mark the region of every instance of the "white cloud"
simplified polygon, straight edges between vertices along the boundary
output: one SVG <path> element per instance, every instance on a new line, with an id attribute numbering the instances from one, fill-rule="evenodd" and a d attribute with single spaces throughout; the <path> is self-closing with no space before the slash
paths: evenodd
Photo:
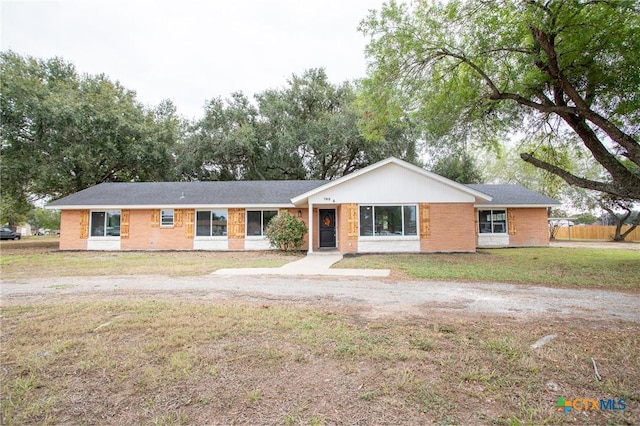
<path id="1" fill-rule="evenodd" d="M 383 0 L 320 1 L 276 0 L 188 1 L 3 1 L 1 12 L 1 49 L 42 58 L 59 56 L 73 63 L 79 71 L 92 74 L 103 73 L 137 93 L 142 102 L 153 105 L 166 98 L 174 100 L 181 114 L 190 117 L 202 115 L 204 101 L 216 97 L 226 97 L 234 91 L 241 91 L 250 96 L 264 90 L 284 86 L 292 73 L 299 74 L 310 68 L 325 67 L 330 79 L 335 83 L 365 76 L 364 48 L 367 40 L 357 29 L 359 22 L 367 16 L 369 9 L 380 9 Z"/>

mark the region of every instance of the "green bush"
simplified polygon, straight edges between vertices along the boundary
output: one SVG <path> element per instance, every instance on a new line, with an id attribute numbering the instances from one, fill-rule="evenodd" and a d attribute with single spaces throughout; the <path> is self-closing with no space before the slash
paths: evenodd
<path id="1" fill-rule="evenodd" d="M 270 220 L 265 231 L 265 235 L 269 241 L 271 246 L 282 250 L 289 251 L 299 250 L 304 241 L 304 237 L 308 230 L 304 222 L 297 219 L 289 213 L 285 211 Z"/>

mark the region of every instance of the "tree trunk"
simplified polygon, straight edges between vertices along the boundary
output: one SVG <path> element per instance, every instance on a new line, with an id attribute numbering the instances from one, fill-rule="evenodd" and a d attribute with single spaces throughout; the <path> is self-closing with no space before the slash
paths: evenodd
<path id="1" fill-rule="evenodd" d="M 611 217 L 616 220 L 616 226 L 615 233 L 613 237 L 613 241 L 620 242 L 625 240 L 625 239 L 638 225 L 640 214 L 636 218 L 633 223 L 630 229 L 622 233 L 622 227 L 624 223 L 631 215 L 632 211 L 627 209 L 626 212 L 623 216 L 619 217 L 615 214 L 613 210 L 603 205 L 600 206 L 609 213 Z"/>
<path id="2" fill-rule="evenodd" d="M 617 221 L 616 226 L 615 234 L 613 238 L 613 241 L 618 241 L 616 242 L 623 241 L 624 241 L 624 237 L 621 236 L 622 221 Z"/>
<path id="3" fill-rule="evenodd" d="M 636 218 L 632 223 L 629 229 L 628 229 L 623 233 L 620 234 L 620 240 L 615 240 L 618 241 L 624 241 L 628 235 L 636 229 L 640 223 L 640 212 L 636 217 Z"/>

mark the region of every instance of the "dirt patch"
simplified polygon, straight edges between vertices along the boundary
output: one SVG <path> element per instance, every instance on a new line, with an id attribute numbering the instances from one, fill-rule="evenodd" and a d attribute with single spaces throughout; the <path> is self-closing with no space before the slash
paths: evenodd
<path id="1" fill-rule="evenodd" d="M 1 255 L 19 254 L 29 255 L 34 254 L 38 254 L 56 251 L 59 249 L 59 239 L 56 237 L 30 237 L 28 238 L 23 238 L 20 240 L 4 240 L 0 241 L 0 251 Z"/>
<path id="2" fill-rule="evenodd" d="M 150 275 L 136 276 L 62 277 L 4 280 L 1 284 L 4 305 L 67 300 L 78 300 L 85 297 L 124 298 L 135 296 L 161 298 L 175 298 L 205 300 L 247 300 L 258 303 L 279 300 L 293 301 L 304 304 L 311 304 L 321 301 L 334 304 L 369 309 L 377 316 L 395 316 L 406 312 L 412 315 L 428 314 L 433 311 L 512 316 L 525 319 L 552 316 L 567 316 L 595 319 L 619 319 L 640 323 L 640 299 L 637 291 L 608 291 L 588 289 L 563 289 L 529 285 L 440 281 L 397 280 L 391 277 L 382 279 L 351 277 L 210 276 L 181 277 Z"/>

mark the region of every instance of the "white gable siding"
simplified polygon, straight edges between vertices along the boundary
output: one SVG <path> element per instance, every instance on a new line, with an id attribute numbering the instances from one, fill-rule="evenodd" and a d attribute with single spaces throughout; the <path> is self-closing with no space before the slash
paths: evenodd
<path id="1" fill-rule="evenodd" d="M 475 198 L 471 195 L 462 191 L 400 166 L 391 163 L 384 166 L 325 190 L 311 196 L 309 201 L 315 204 L 354 203 L 367 204 L 406 203 L 424 202 L 429 203 L 456 203 L 475 202 Z"/>

